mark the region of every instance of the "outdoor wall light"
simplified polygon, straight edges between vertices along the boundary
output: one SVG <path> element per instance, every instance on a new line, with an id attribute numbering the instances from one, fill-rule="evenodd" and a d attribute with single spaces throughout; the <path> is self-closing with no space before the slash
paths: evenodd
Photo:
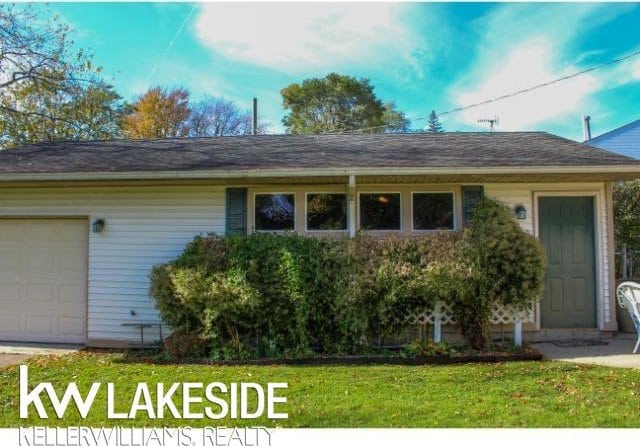
<path id="1" fill-rule="evenodd" d="M 527 211 L 524 205 L 520 204 L 516 204 L 514 208 L 514 214 L 516 215 L 517 219 L 523 220 L 527 218 Z"/>
<path id="2" fill-rule="evenodd" d="M 104 230 L 105 224 L 105 220 L 103 219 L 97 219 L 93 222 L 92 227 L 92 231 L 95 233 L 100 233 Z"/>

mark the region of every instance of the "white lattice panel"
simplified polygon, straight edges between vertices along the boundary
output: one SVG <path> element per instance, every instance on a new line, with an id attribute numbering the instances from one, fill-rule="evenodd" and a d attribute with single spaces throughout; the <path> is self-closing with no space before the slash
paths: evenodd
<path id="1" fill-rule="evenodd" d="M 409 324 L 432 325 L 435 323 L 437 317 L 439 317 L 442 324 L 456 324 L 450 307 L 446 304 L 440 304 L 433 310 L 427 310 L 409 315 L 406 320 Z M 491 323 L 495 325 L 516 323 L 518 312 L 512 310 L 501 306 L 497 306 L 492 309 L 491 319 Z M 533 310 L 520 312 L 521 322 L 534 322 L 534 314 Z"/>

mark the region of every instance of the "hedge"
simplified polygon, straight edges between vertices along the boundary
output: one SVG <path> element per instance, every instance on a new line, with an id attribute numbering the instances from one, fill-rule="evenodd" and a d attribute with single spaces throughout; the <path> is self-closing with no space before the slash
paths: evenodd
<path id="1" fill-rule="evenodd" d="M 432 308 L 437 301 L 450 303 L 463 334 L 474 348 L 482 348 L 490 308 L 495 302 L 523 308 L 531 305 L 540 295 L 544 271 L 544 254 L 539 242 L 521 230 L 503 206 L 486 199 L 479 207 L 468 229 L 406 238 L 391 236 L 381 239 L 360 234 L 353 239 L 255 233 L 246 237 L 209 234 L 196 237 L 175 260 L 154 267 L 151 274 L 151 292 L 163 321 L 175 330 L 167 342 L 175 356 L 184 356 L 192 353 L 176 351 L 180 346 L 197 345 L 193 350 L 201 354 L 201 344 L 206 346 L 206 354 L 215 359 L 240 359 L 258 357 L 298 357 L 319 354 L 359 353 L 375 348 L 383 338 L 399 334 L 406 325 L 405 316 L 415 311 Z M 190 337 L 203 342 L 186 342 Z"/>

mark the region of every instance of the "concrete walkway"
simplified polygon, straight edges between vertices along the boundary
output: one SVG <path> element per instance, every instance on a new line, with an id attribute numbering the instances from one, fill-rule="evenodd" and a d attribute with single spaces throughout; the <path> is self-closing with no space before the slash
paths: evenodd
<path id="1" fill-rule="evenodd" d="M 637 338 L 634 334 L 620 333 L 612 338 L 594 342 L 584 341 L 571 341 L 553 342 L 533 343 L 532 346 L 540 351 L 546 359 L 565 361 L 588 364 L 594 364 L 615 367 L 632 368 L 636 368 L 640 369 L 640 354 L 631 354 Z"/>
<path id="2" fill-rule="evenodd" d="M 0 367 L 4 367 L 23 363 L 31 357 L 38 355 L 62 355 L 72 353 L 79 351 L 82 347 L 81 345 L 61 344 L 20 343 L 14 342 L 0 342 Z"/>

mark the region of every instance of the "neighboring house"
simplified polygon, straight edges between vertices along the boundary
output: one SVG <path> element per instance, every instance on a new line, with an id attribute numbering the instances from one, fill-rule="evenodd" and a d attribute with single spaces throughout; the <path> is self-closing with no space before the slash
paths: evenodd
<path id="1" fill-rule="evenodd" d="M 640 119 L 600 135 L 585 142 L 586 144 L 638 159 L 640 159 Z"/>
<path id="2" fill-rule="evenodd" d="M 524 326 L 526 338 L 574 337 L 579 333 L 600 334 L 616 330 L 612 230 L 611 182 L 640 178 L 640 162 L 545 133 L 533 132 L 503 133 L 473 133 L 344 135 L 305 136 L 285 135 L 181 139 L 43 143 L 0 152 L 0 340 L 85 343 L 89 345 L 117 345 L 139 339 L 139 331 L 128 322 L 158 320 L 152 299 L 148 295 L 150 269 L 153 265 L 176 257 L 196 234 L 212 231 L 219 234 L 293 230 L 303 234 L 353 234 L 362 228 L 377 234 L 419 234 L 462 227 L 482 193 L 506 202 L 524 229 L 540 237 L 548 251 L 549 267 L 544 295 L 532 321 Z"/>

